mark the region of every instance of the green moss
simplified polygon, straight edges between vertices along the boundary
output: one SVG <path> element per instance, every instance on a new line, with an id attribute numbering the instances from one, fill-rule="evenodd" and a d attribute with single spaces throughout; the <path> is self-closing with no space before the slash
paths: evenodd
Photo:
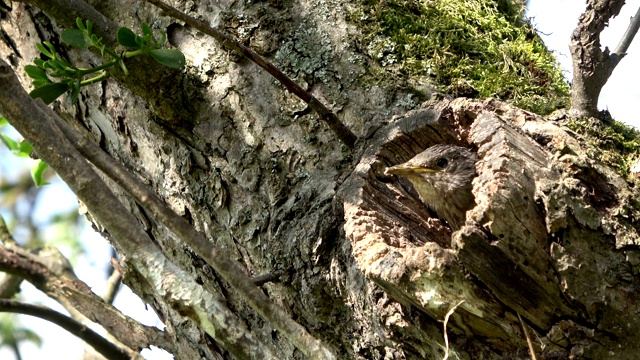
<path id="1" fill-rule="evenodd" d="M 608 124 L 596 118 L 570 118 L 562 122 L 572 130 L 583 135 L 592 146 L 601 150 L 603 153 L 596 157 L 604 163 L 618 169 L 618 173 L 628 181 L 640 185 L 640 180 L 631 174 L 631 168 L 636 161 L 640 158 L 640 131 L 631 126 L 626 125 L 618 121 L 614 121 Z"/>
<path id="2" fill-rule="evenodd" d="M 555 59 L 532 29 L 530 25 L 520 20 L 519 13 L 509 1 L 498 2 L 494 0 L 388 0 L 384 1 L 362 0 L 361 8 L 351 13 L 350 19 L 364 29 L 365 35 L 364 43 L 370 56 L 378 60 L 387 76 L 394 75 L 413 77 L 429 76 L 440 90 L 451 95 L 483 98 L 492 97 L 511 102 L 515 105 L 540 114 L 546 114 L 569 103 L 568 86 Z"/>

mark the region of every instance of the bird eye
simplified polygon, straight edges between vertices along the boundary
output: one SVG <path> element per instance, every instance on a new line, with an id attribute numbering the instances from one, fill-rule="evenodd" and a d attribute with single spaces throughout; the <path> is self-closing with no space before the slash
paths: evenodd
<path id="1" fill-rule="evenodd" d="M 444 158 L 439 158 L 436 163 L 436 166 L 440 168 L 443 168 L 447 166 L 448 162 L 448 160 Z"/>

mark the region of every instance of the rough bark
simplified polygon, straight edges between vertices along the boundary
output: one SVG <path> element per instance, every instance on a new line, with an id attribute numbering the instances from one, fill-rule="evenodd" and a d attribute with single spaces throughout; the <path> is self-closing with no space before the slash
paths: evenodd
<path id="1" fill-rule="evenodd" d="M 241 266 L 249 277 L 281 271 L 279 281 L 265 284 L 261 289 L 313 335 L 334 348 L 340 358 L 442 358 L 444 335 L 441 322 L 451 307 L 463 300 L 446 327 L 453 351 L 462 358 L 528 358 L 518 314 L 538 333 L 546 358 L 569 356 L 630 358 L 637 353 L 637 271 L 637 200 L 618 174 L 598 163 L 579 137 L 536 116 L 495 101 L 442 100 L 405 114 L 419 104 L 398 83 L 374 84 L 362 80 L 370 64 L 357 47 L 357 29 L 343 19 L 351 4 L 320 0 L 297 2 L 173 2 L 183 12 L 212 19 L 269 58 L 338 113 L 343 122 L 359 136 L 354 153 L 338 142 L 329 129 L 269 77 L 250 63 L 229 54 L 210 38 L 160 15 L 153 7 L 128 1 L 90 2 L 93 7 L 116 23 L 135 28 L 140 20 L 167 31 L 170 43 L 184 52 L 190 65 L 184 74 L 171 74 L 174 95 L 162 95 L 119 77 L 83 91 L 77 106 L 64 99 L 54 107 L 58 112 L 87 129 L 94 141 L 143 181 L 175 210 Z M 194 284 L 188 298 L 212 294 L 234 313 L 258 341 L 282 359 L 302 358 L 302 353 L 254 311 L 209 265 L 160 221 L 111 181 L 106 181 L 153 244 L 141 250 L 131 246 L 127 236 L 106 228 L 100 228 L 123 256 L 124 281 L 159 314 L 175 344 L 177 359 L 229 357 L 238 352 L 210 339 L 211 331 L 170 294 L 160 292 L 156 282 L 168 285 Z M 471 146 L 481 155 L 474 187 L 477 206 L 467 214 L 469 223 L 454 235 L 419 202 L 408 183 L 397 183 L 382 175 L 385 166 L 398 164 L 435 142 Z M 20 68 L 34 57 L 33 42 L 53 39 L 74 14 L 44 14 L 34 7 L 19 3 L 3 28 L 15 45 L 1 44 L 0 53 L 21 74 Z M 67 54 L 74 62 L 95 61 L 95 54 L 70 49 Z M 181 116 L 166 109 L 185 99 L 198 99 L 179 107 Z M 141 267 L 163 264 L 161 276 Z M 166 76 L 150 69 L 152 80 Z"/>
<path id="2" fill-rule="evenodd" d="M 573 78 L 571 94 L 571 108 L 574 113 L 583 116 L 590 116 L 594 117 L 598 115 L 598 99 L 601 91 L 619 61 L 626 54 L 622 53 L 610 53 L 609 48 L 601 49 L 600 34 L 608 24 L 611 19 L 619 14 L 621 8 L 625 4 L 625 0 L 588 0 L 586 10 L 580 17 L 577 27 L 573 31 L 569 45 L 572 57 L 573 67 Z"/>
<path id="3" fill-rule="evenodd" d="M 583 144 L 579 136 L 541 118 L 496 101 L 473 101 L 458 99 L 414 112 L 379 130 L 369 143 L 360 162 L 341 190 L 345 206 L 345 233 L 354 246 L 354 256 L 361 270 L 396 300 L 417 307 L 435 319 L 443 319 L 451 307 L 464 300 L 449 322 L 450 332 L 458 335 L 483 337 L 486 343 L 514 348 L 525 344 L 517 314 L 539 333 L 542 358 L 571 355 L 599 359 L 614 353 L 616 358 L 634 358 L 637 350 L 634 339 L 639 335 L 627 311 L 640 305 L 635 299 L 634 259 L 638 254 L 634 246 L 640 240 L 635 214 L 638 199 L 618 173 L 586 155 L 594 150 Z M 383 175 L 385 167 L 408 160 L 425 148 L 442 141 L 477 148 L 479 159 L 473 192 L 478 205 L 467 213 L 467 225 L 450 236 L 442 238 L 442 224 L 431 217 L 408 184 Z M 578 343 L 569 339 L 559 347 L 555 337 L 564 332 L 567 339 L 582 331 L 589 334 Z M 627 322 L 629 327 L 611 326 Z M 617 280 L 601 282 L 604 277 Z"/>

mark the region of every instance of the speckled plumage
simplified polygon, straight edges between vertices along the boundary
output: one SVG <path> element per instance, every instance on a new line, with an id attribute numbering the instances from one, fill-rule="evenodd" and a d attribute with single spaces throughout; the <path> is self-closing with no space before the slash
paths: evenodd
<path id="1" fill-rule="evenodd" d="M 414 186 L 423 203 L 435 211 L 440 218 L 444 220 L 455 230 L 464 225 L 466 218 L 466 211 L 476 206 L 472 191 L 472 180 L 476 176 L 475 165 L 477 158 L 476 154 L 470 150 L 459 146 L 439 144 L 431 147 L 420 153 L 405 163 L 387 168 L 385 173 L 406 177 Z"/>

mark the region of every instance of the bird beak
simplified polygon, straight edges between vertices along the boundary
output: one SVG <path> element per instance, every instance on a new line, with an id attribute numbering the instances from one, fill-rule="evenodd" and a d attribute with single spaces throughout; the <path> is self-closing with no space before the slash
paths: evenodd
<path id="1" fill-rule="evenodd" d="M 408 166 L 404 164 L 393 166 L 386 169 L 385 172 L 386 175 L 391 175 L 389 174 L 404 176 L 412 175 L 416 175 L 420 173 L 430 173 L 437 172 L 437 170 L 429 168 L 422 167 L 416 166 Z"/>

